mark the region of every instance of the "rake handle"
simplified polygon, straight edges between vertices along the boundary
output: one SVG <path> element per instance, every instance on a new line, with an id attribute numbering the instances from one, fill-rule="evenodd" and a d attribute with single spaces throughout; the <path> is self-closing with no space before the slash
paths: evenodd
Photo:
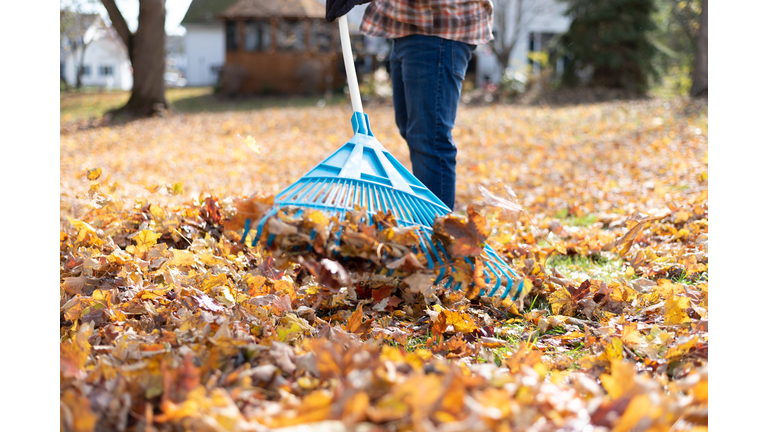
<path id="1" fill-rule="evenodd" d="M 363 109 L 354 62 L 351 46 L 348 21 L 346 15 L 344 15 L 339 18 L 339 26 L 342 51 L 351 101 L 353 109 L 353 111 L 363 113 Z"/>

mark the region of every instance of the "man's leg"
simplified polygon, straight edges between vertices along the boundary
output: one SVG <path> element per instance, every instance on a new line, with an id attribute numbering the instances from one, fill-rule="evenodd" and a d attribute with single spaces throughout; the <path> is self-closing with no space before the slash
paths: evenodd
<path id="1" fill-rule="evenodd" d="M 407 124 L 408 114 L 406 105 L 405 90 L 402 74 L 402 61 L 396 55 L 397 38 L 393 42 L 390 54 L 390 77 L 392 82 L 394 111 L 396 124 L 402 137 L 407 140 Z"/>
<path id="2" fill-rule="evenodd" d="M 466 44 L 431 36 L 415 35 L 396 39 L 393 51 L 393 98 L 398 126 L 409 147 L 413 174 L 450 208 L 454 209 L 456 180 L 456 147 L 452 139 L 451 131 L 454 125 L 461 89 L 461 85 L 471 54 L 472 47 Z M 398 102 L 400 98 L 404 99 L 406 114 L 402 114 L 403 108 Z"/>

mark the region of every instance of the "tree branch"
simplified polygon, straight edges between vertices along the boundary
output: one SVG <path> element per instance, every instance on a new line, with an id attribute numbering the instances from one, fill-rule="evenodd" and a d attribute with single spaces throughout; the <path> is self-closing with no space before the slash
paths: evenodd
<path id="1" fill-rule="evenodd" d="M 130 51 L 131 39 L 132 35 L 124 18 L 118 8 L 114 0 L 101 0 L 107 11 L 113 27 Z"/>

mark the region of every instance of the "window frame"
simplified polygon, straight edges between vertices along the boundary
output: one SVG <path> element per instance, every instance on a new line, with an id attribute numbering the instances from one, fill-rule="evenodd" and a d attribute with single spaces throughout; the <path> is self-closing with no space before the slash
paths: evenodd
<path id="1" fill-rule="evenodd" d="M 103 77 L 115 76 L 114 75 L 114 66 L 110 64 L 100 64 L 99 67 L 98 76 Z"/>

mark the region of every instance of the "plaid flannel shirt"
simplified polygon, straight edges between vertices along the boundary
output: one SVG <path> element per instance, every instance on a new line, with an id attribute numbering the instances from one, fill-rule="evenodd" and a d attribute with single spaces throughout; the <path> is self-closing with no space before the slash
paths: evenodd
<path id="1" fill-rule="evenodd" d="M 360 28 L 363 34 L 374 37 L 395 38 L 416 34 L 429 35 L 476 45 L 484 44 L 493 39 L 492 31 L 493 25 L 493 6 L 490 0 L 374 0 L 366 9 Z"/>

